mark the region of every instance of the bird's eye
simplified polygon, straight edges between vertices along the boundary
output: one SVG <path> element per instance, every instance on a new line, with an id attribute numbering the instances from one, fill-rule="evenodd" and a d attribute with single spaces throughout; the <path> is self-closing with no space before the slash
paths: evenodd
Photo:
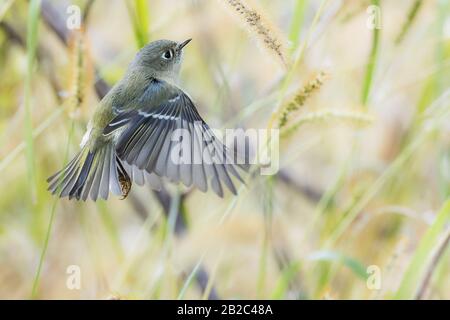
<path id="1" fill-rule="evenodd" d="M 168 49 L 170 50 L 165 51 L 162 56 L 162 58 L 168 60 L 172 59 L 172 58 L 174 54 L 172 49 Z"/>

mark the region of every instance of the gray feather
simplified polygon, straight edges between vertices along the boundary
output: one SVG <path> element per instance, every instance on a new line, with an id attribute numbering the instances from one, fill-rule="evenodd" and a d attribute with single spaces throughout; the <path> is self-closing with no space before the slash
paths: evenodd
<path id="1" fill-rule="evenodd" d="M 194 134 L 189 130 L 189 126 L 188 121 L 183 119 L 182 122 L 182 128 L 190 133 L 190 140 L 188 143 L 186 148 L 183 148 L 182 152 L 183 152 L 182 158 L 183 160 L 188 159 L 188 163 L 182 162 L 179 167 L 179 176 L 184 185 L 189 187 L 192 183 L 192 175 L 193 157 L 192 159 L 193 151 L 193 142 L 194 140 L 192 136 Z"/>
<path id="2" fill-rule="evenodd" d="M 162 182 L 160 177 L 153 173 L 149 173 L 145 171 L 144 170 L 144 174 L 146 182 L 153 190 L 160 191 L 162 188 Z"/>
<path id="3" fill-rule="evenodd" d="M 95 171 L 91 174 L 94 176 L 91 189 L 90 192 L 90 196 L 93 201 L 96 201 L 98 197 L 101 179 L 102 179 L 103 169 L 104 164 L 105 160 L 104 158 L 105 154 L 105 150 L 104 148 L 99 151 L 99 152 L 97 156 L 97 164 L 95 168 Z"/>
<path id="4" fill-rule="evenodd" d="M 99 193 L 101 198 L 105 200 L 107 200 L 109 195 L 109 190 L 110 168 L 110 162 L 111 164 L 110 158 L 113 157 L 112 150 L 111 146 L 109 144 L 105 152 L 106 156 L 104 160 L 103 161 L 103 168 L 101 181 L 99 187 Z"/>

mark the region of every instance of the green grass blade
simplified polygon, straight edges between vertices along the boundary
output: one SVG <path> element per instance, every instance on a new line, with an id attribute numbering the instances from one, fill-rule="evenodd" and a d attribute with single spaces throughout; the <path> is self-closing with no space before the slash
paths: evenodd
<path id="1" fill-rule="evenodd" d="M 149 6 L 147 0 L 135 0 L 134 7 L 127 2 L 128 10 L 133 24 L 133 28 L 138 48 L 141 48 L 146 45 L 149 41 L 149 20 L 150 22 L 149 13 Z"/>
<path id="2" fill-rule="evenodd" d="M 301 265 L 298 261 L 293 263 L 288 266 L 283 270 L 279 280 L 278 281 L 276 286 L 271 295 L 270 299 L 278 300 L 280 299 L 284 299 L 289 288 L 289 285 L 298 273 L 300 270 Z"/>
<path id="3" fill-rule="evenodd" d="M 332 248 L 336 242 L 345 232 L 352 223 L 362 211 L 367 204 L 381 189 L 386 183 L 386 182 L 395 177 L 398 172 L 407 162 L 412 156 L 417 149 L 424 141 L 427 136 L 425 135 L 421 135 L 409 145 L 404 150 L 366 192 L 351 205 L 348 212 L 328 238 L 325 244 L 325 248 Z"/>
<path id="4" fill-rule="evenodd" d="M 219 254 L 219 256 L 213 268 L 207 283 L 206 287 L 204 291 L 201 299 L 203 300 L 207 300 L 208 299 L 213 288 L 214 282 L 215 281 L 219 265 L 223 257 L 223 250 L 221 250 Z"/>
<path id="5" fill-rule="evenodd" d="M 122 246 L 120 240 L 120 236 L 119 231 L 113 217 L 108 209 L 106 202 L 100 202 L 97 204 L 99 209 L 100 217 L 105 227 L 106 232 L 111 241 L 113 249 L 114 249 L 120 262 L 124 259 L 124 254 Z"/>
<path id="6" fill-rule="evenodd" d="M 336 262 L 340 263 L 344 265 L 350 269 L 355 275 L 364 280 L 367 278 L 366 267 L 362 263 L 355 259 L 339 252 L 332 251 L 328 251 L 324 250 L 325 251 L 318 251 L 310 255 L 307 259 L 313 261 Z"/>
<path id="7" fill-rule="evenodd" d="M 422 5 L 423 1 L 424 0 L 415 0 L 415 1 L 412 5 L 408 13 L 407 19 L 403 25 L 400 32 L 397 37 L 395 41 L 397 45 L 401 43 L 405 36 L 408 32 L 413 24 L 414 21 Z"/>
<path id="8" fill-rule="evenodd" d="M 32 299 L 36 298 L 42 268 L 45 258 L 48 247 L 49 242 L 55 216 L 56 212 L 56 208 L 59 198 L 55 197 L 52 204 L 51 211 L 46 233 L 45 238 L 38 265 L 34 279 L 32 287 L 31 297 Z M 71 142 L 75 127 L 75 122 L 73 119 L 72 122 L 68 137 L 67 146 L 65 151 L 64 162 L 65 166 L 68 162 L 68 159 L 70 146 L 70 142 Z"/>
<path id="9" fill-rule="evenodd" d="M 39 285 L 42 268 L 45 258 L 47 251 L 52 228 L 56 211 L 57 199 L 55 199 L 52 205 L 51 210 L 50 216 L 46 233 L 44 243 L 39 260 L 38 266 L 35 275 L 33 282 L 31 296 L 32 299 L 35 299 L 37 296 L 37 292 Z"/>
<path id="10" fill-rule="evenodd" d="M 200 267 L 202 263 L 203 257 L 201 257 L 201 258 L 197 263 L 189 275 L 179 293 L 177 297 L 177 300 L 182 300 L 184 297 L 188 288 L 189 288 L 195 278 Z"/>
<path id="11" fill-rule="evenodd" d="M 440 233 L 450 221 L 450 200 L 447 200 L 439 211 L 433 224 L 428 229 L 422 239 L 404 275 L 395 297 L 397 299 L 412 299 L 416 294 L 419 285 L 424 275 L 433 250 L 438 242 Z"/>
<path id="12" fill-rule="evenodd" d="M 36 54 L 38 31 L 38 27 L 40 11 L 40 6 L 41 0 L 32 0 L 29 5 L 27 28 L 27 71 L 25 79 L 25 131 L 26 151 L 26 155 L 28 175 L 31 196 L 34 204 L 36 200 L 36 183 L 34 159 L 33 136 L 31 102 L 32 96 L 32 80 L 34 73 L 34 65 Z"/>
<path id="13" fill-rule="evenodd" d="M 366 107 L 368 101 L 372 85 L 374 75 L 374 71 L 376 66 L 378 55 L 379 46 L 380 30 L 376 25 L 373 30 L 372 42 L 372 46 L 367 65 L 363 84 L 362 95 L 362 104 Z M 380 5 L 380 0 L 372 0 L 372 5 L 379 7 Z"/>
<path id="14" fill-rule="evenodd" d="M 63 113 L 64 109 L 63 107 L 58 107 L 56 110 L 46 115 L 44 120 L 34 129 L 32 135 L 33 139 L 36 139 L 46 130 L 57 120 L 58 120 Z M 26 148 L 26 141 L 23 141 L 10 151 L 8 153 L 4 158 L 0 160 L 0 173 L 6 169 Z"/>
<path id="15" fill-rule="evenodd" d="M 449 89 L 431 104 L 429 108 L 430 112 L 430 117 L 423 126 L 416 136 L 403 150 L 383 173 L 362 195 L 362 196 L 354 201 L 345 212 L 344 217 L 329 237 L 325 244 L 325 248 L 332 248 L 336 242 L 344 233 L 355 219 L 362 213 L 364 208 L 382 188 L 387 182 L 396 177 L 398 173 L 411 158 L 416 151 L 430 136 L 434 132 L 444 123 L 450 113 L 450 109 L 448 105 L 443 103 L 448 100 Z"/>
<path id="16" fill-rule="evenodd" d="M 15 0 L 7 0 L 3 2 L 3 3 L 0 7 L 0 22 L 1 22 L 8 11 Z"/>
<path id="17" fill-rule="evenodd" d="M 273 184 L 274 182 L 273 175 L 265 181 L 264 199 L 263 203 L 264 221 L 265 226 L 264 231 L 261 247 L 261 253 L 259 261 L 257 283 L 257 292 L 258 298 L 264 297 L 264 293 L 266 284 L 267 271 L 267 267 L 269 251 L 271 244 L 271 233 L 273 213 L 274 192 L 273 188 L 274 188 Z"/>
<path id="18" fill-rule="evenodd" d="M 276 121 L 278 120 L 280 109 L 283 104 L 288 88 L 292 81 L 297 71 L 297 67 L 300 65 L 304 55 L 304 53 L 310 43 L 315 30 L 322 14 L 329 1 L 330 0 L 322 0 L 316 12 L 312 22 L 305 38 L 302 42 L 297 54 L 295 56 L 294 61 L 289 70 L 282 81 L 279 92 L 279 96 L 276 105 L 275 109 L 269 119 L 267 126 L 268 129 L 272 129 L 274 126 Z"/>
<path id="19" fill-rule="evenodd" d="M 292 48 L 291 46 L 291 51 L 295 51 L 297 49 L 301 32 L 302 27 L 305 15 L 306 9 L 308 5 L 308 0 L 297 0 L 295 4 L 295 5 L 292 22 L 291 23 L 289 37 L 289 41 L 291 42 Z"/>

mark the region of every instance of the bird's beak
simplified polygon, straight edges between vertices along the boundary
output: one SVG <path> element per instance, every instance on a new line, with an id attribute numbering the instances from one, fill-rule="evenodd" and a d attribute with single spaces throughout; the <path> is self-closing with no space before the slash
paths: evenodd
<path id="1" fill-rule="evenodd" d="M 185 47 L 192 39 L 188 39 L 178 44 L 177 49 L 179 51 Z"/>

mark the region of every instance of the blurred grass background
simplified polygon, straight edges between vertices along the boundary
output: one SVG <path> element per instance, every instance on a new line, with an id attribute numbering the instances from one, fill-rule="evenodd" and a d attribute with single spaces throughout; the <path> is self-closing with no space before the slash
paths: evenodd
<path id="1" fill-rule="evenodd" d="M 1 0 L 0 11 L 0 298 L 172 299 L 181 298 L 365 299 L 418 298 L 450 299 L 450 138 L 450 3 L 443 0 L 374 1 L 304 0 L 274 1 L 138 0 L 52 1 Z M 178 41 L 194 38 L 186 49 L 180 84 L 194 98 L 203 117 L 215 128 L 281 128 L 280 149 L 281 170 L 276 176 L 252 176 L 238 195 L 220 199 L 214 195 L 167 186 L 168 202 L 146 188 L 134 187 L 128 199 L 81 203 L 56 199 L 47 192 L 45 179 L 73 156 L 99 98 L 99 86 L 118 82 L 138 48 L 161 37 Z M 65 23 L 75 3 L 84 19 L 81 30 L 68 30 Z M 81 290 L 69 290 L 67 268 L 73 264 L 81 268 Z M 381 29 L 367 28 L 371 4 L 381 7 Z M 380 271 L 379 286 L 372 286 L 373 270 Z M 243 4 L 247 14 L 236 13 L 238 4 Z M 249 21 L 249 12 L 256 13 L 259 18 Z"/>

